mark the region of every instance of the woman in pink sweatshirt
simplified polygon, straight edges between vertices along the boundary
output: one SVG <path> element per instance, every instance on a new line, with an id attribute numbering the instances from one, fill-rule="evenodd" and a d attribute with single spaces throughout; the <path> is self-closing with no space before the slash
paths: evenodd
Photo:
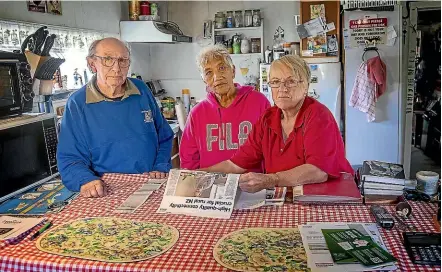
<path id="1" fill-rule="evenodd" d="M 181 168 L 192 170 L 202 168 L 209 167 L 222 161 L 230 159 L 244 142 L 261 115 L 271 105 L 266 97 L 249 86 L 242 86 L 233 82 L 235 74 L 235 68 L 227 50 L 221 45 L 215 45 L 204 48 L 197 57 L 197 64 L 208 91 L 207 98 L 195 106 L 190 113 L 187 120 L 180 146 L 180 153 Z M 259 168 L 250 170 L 261 172 Z"/>

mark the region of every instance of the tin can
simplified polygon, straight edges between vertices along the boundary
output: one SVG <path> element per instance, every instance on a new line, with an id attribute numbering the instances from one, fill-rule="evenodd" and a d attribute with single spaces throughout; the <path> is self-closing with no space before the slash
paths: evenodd
<path id="1" fill-rule="evenodd" d="M 140 4 L 140 15 L 150 15 L 150 6 L 148 1 L 142 1 Z"/>
<path id="2" fill-rule="evenodd" d="M 155 3 L 151 3 L 150 5 L 150 9 L 151 15 L 158 15 L 158 5 Z"/>
<path id="3" fill-rule="evenodd" d="M 140 2 L 137 0 L 132 0 L 130 1 L 129 2 L 129 19 L 135 21 L 135 20 L 139 20 L 140 10 Z"/>

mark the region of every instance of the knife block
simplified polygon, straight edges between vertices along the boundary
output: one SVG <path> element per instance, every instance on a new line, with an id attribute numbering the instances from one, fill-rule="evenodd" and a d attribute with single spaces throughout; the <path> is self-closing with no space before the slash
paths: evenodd
<path id="1" fill-rule="evenodd" d="M 53 85 L 53 81 L 51 80 L 40 80 L 36 78 L 35 77 L 35 73 L 38 69 L 44 63 L 48 60 L 52 58 L 53 57 L 47 56 L 42 56 L 35 54 L 30 51 L 26 51 L 25 54 L 27 60 L 31 67 L 30 72 L 31 76 L 33 80 L 33 92 L 37 95 L 47 95 L 52 94 Z"/>

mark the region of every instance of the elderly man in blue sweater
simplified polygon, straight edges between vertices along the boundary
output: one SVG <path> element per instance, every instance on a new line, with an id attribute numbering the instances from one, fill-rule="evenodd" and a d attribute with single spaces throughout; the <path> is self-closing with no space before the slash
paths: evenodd
<path id="1" fill-rule="evenodd" d="M 79 90 L 72 94 L 67 103 L 61 127 L 57 156 L 58 166 L 63 182 L 67 188 L 73 191 L 79 191 L 83 197 L 98 197 L 106 195 L 106 188 L 100 177 L 105 173 L 148 173 L 153 178 L 165 178 L 171 167 L 170 157 L 173 137 L 173 132 L 161 113 L 159 108 L 146 84 L 137 79 L 127 78 L 130 61 L 130 54 L 128 49 L 120 40 L 113 38 L 106 38 L 94 42 L 90 47 L 87 59 L 91 71 L 95 74 L 89 82 Z"/>

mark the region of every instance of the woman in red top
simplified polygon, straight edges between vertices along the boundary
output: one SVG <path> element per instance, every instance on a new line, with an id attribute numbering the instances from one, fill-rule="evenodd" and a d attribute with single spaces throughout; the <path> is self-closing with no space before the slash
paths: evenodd
<path id="1" fill-rule="evenodd" d="M 255 192 L 268 188 L 279 186 L 294 186 L 303 184 L 324 182 L 329 178 L 338 177 L 341 172 L 354 173 L 345 156 L 345 151 L 343 141 L 337 124 L 331 112 L 325 106 L 314 99 L 307 96 L 310 76 L 310 71 L 306 62 L 297 56 L 290 55 L 274 61 L 270 67 L 269 76 L 269 84 L 272 90 L 272 96 L 276 106 L 266 110 L 254 126 L 245 143 L 231 159 L 202 170 L 214 172 L 235 173 L 241 174 L 239 185 L 242 190 L 248 192 Z M 265 174 L 257 173 L 245 173 L 247 169 L 257 168 L 264 162 Z"/>

